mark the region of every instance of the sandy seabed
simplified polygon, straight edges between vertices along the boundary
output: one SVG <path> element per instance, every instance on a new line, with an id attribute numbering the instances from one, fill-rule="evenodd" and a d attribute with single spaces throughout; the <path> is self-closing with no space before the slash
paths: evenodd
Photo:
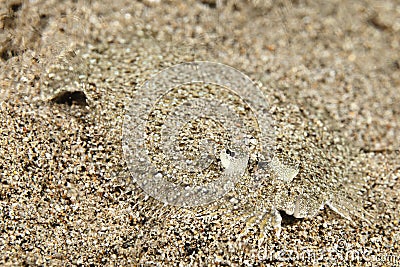
<path id="1" fill-rule="evenodd" d="M 122 265 L 250 265 L 292 265 L 296 266 L 327 265 L 398 266 L 400 262 L 399 199 L 400 181 L 400 4 L 396 1 L 347 1 L 339 0 L 317 3 L 306 1 L 174 1 L 74 1 L 70 2 L 44 1 L 0 0 L 1 109 L 0 123 L 0 264 L 7 266 L 34 265 Z M 258 84 L 270 104 L 269 111 L 277 122 L 277 142 L 295 148 L 300 141 L 303 145 L 297 148 L 308 161 L 301 164 L 300 175 L 312 184 L 327 185 L 326 181 L 348 181 L 345 187 L 354 185 L 361 192 L 349 212 L 361 209 L 371 214 L 370 224 L 356 216 L 349 221 L 327 207 L 311 218 L 298 219 L 279 211 L 283 218 L 280 235 L 273 229 L 265 230 L 262 219 L 251 225 L 245 212 L 239 212 L 271 198 L 260 190 L 262 196 L 242 203 L 244 182 L 226 196 L 232 208 L 220 204 L 188 209 L 165 205 L 146 195 L 134 181 L 124 160 L 121 138 L 124 114 L 138 87 L 153 75 L 169 66 L 195 60 L 206 60 L 223 63 L 242 71 Z M 341 158 L 343 150 L 329 150 L 339 139 L 345 142 L 349 158 Z M 317 141 L 320 153 L 313 154 L 313 144 L 307 140 Z M 319 161 L 323 151 L 331 151 L 323 163 Z M 268 193 L 279 194 L 271 189 Z"/>

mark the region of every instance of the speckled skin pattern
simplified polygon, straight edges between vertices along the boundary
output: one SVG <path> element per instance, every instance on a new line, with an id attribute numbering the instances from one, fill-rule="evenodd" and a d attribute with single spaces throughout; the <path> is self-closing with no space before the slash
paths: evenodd
<path id="1" fill-rule="evenodd" d="M 147 265 L 280 265 L 284 266 L 335 265 L 391 266 L 399 264 L 400 148 L 400 7 L 397 1 L 331 1 L 319 4 L 306 1 L 214 1 L 210 0 L 170 1 L 79 1 L 74 2 L 3 0 L 0 5 L 0 101 L 0 266 L 31 265 L 119 265 L 124 266 Z M 147 195 L 134 183 L 124 159 L 121 140 L 124 114 L 138 87 L 155 74 L 167 67 L 192 60 L 206 60 L 223 63 L 240 70 L 257 83 L 269 102 L 270 113 L 276 123 L 277 153 L 283 161 L 298 160 L 299 173 L 289 186 L 283 181 L 272 184 L 274 173 L 252 187 L 250 173 L 257 171 L 252 164 L 234 189 L 217 202 L 196 208 L 182 208 L 165 205 Z M 300 219 L 286 213 L 299 212 L 291 203 L 300 203 L 303 195 L 314 200 L 318 211 Z M 338 186 L 344 195 L 315 194 L 319 189 L 328 191 Z M 275 198 L 293 200 L 278 205 Z M 307 191 L 297 190 L 306 184 Z"/>

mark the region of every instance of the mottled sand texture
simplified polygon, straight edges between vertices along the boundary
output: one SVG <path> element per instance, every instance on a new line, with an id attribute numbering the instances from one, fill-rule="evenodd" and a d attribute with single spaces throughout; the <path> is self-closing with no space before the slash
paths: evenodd
<path id="1" fill-rule="evenodd" d="M 41 265 L 62 266 L 79 265 L 88 266 L 183 265 L 266 266 L 270 265 L 295 266 L 326 265 L 395 266 L 400 264 L 400 154 L 400 2 L 394 1 L 302 1 L 160 0 L 124 1 L 46 1 L 0 0 L 0 261 L 3 266 Z M 355 200 L 354 214 L 359 207 L 372 215 L 371 224 L 354 215 L 351 222 L 326 207 L 312 218 L 298 219 L 280 212 L 283 218 L 280 237 L 260 220 L 250 226 L 247 211 L 252 212 L 252 204 L 261 206 L 280 190 L 258 190 L 262 197 L 247 196 L 246 177 L 224 200 L 201 208 L 184 209 L 165 205 L 148 196 L 134 183 L 124 159 L 121 139 L 124 113 L 139 86 L 150 77 L 168 66 L 194 60 L 206 60 L 223 63 L 242 71 L 258 84 L 270 104 L 268 108 L 277 123 L 277 141 L 283 150 L 300 143 L 308 162 L 302 162 L 299 177 L 309 177 L 315 184 L 315 173 L 326 179 L 336 179 L 331 174 L 346 176 L 349 183 L 362 193 Z M 321 164 L 322 153 L 314 153 L 307 142 L 314 139 L 326 150 L 342 139 L 344 145 Z"/>

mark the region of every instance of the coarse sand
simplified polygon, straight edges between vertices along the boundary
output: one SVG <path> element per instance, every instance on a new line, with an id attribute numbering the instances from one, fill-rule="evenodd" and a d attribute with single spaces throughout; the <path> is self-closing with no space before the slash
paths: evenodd
<path id="1" fill-rule="evenodd" d="M 73 265 L 92 266 L 180 265 L 185 266 L 269 266 L 320 266 L 400 266 L 400 261 L 400 25 L 400 4 L 397 0 L 381 1 L 310 1 L 296 0 L 262 1 L 228 0 L 54 1 L 0 0 L 0 266 L 36 265 L 67 266 Z M 277 146 L 286 151 L 298 150 L 304 154 L 299 176 L 318 184 L 316 177 L 322 177 L 319 185 L 349 181 L 341 187 L 355 187 L 358 192 L 350 212 L 360 209 L 372 215 L 369 223 L 356 215 L 351 222 L 326 206 L 316 215 L 301 219 L 285 214 L 286 207 L 278 207 L 282 220 L 280 234 L 264 225 L 262 218 L 250 225 L 247 211 L 269 199 L 280 192 L 260 189 L 261 195 L 245 202 L 246 179 L 221 200 L 207 206 L 183 208 L 166 205 L 147 195 L 135 182 L 125 162 L 121 139 L 125 113 L 139 86 L 153 75 L 169 66 L 195 60 L 219 62 L 234 67 L 249 76 L 260 88 L 270 104 L 269 111 L 276 122 Z M 328 150 L 343 139 L 342 150 Z M 321 164 L 324 153 L 317 151 L 332 151 Z M 315 152 L 309 140 L 319 142 Z"/>

